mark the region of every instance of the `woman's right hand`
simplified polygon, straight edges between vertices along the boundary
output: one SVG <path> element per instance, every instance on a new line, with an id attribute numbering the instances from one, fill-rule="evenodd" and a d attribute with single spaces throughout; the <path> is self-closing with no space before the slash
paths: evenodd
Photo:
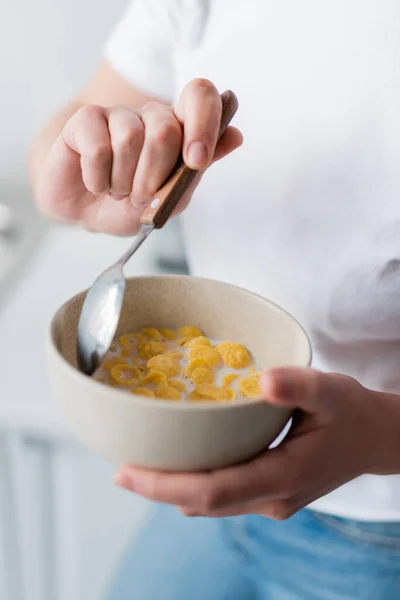
<path id="1" fill-rule="evenodd" d="M 215 86 L 207 80 L 195 79 L 185 86 L 175 109 L 158 102 L 150 102 L 135 111 L 119 105 L 109 108 L 92 105 L 83 106 L 68 120 L 49 152 L 36 183 L 36 197 L 38 206 L 43 213 L 55 219 L 79 224 L 88 230 L 118 235 L 131 235 L 136 233 L 140 226 L 140 217 L 144 208 L 168 177 L 176 162 L 182 149 L 185 162 L 191 168 L 202 171 L 214 161 L 221 159 L 241 145 L 243 136 L 235 127 L 229 127 L 217 145 L 217 138 L 221 115 L 221 98 Z M 178 206 L 176 212 L 182 211 L 188 203 L 200 178 L 196 178 L 195 183 Z"/>

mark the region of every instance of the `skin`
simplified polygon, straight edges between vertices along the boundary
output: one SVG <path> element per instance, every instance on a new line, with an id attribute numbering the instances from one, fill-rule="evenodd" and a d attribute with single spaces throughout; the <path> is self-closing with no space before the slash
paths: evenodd
<path id="1" fill-rule="evenodd" d="M 175 107 L 148 97 L 131 87 L 105 63 L 72 102 L 53 117 L 38 135 L 32 146 L 30 164 L 32 184 L 38 208 L 51 219 L 80 225 L 89 230 L 117 235 L 133 235 L 139 229 L 141 212 L 168 176 L 182 149 L 185 162 L 200 174 L 176 212 L 185 209 L 205 169 L 240 146 L 243 137 L 235 127 L 229 127 L 220 142 L 216 143 L 221 110 L 220 96 L 214 85 L 205 79 L 195 79 L 185 86 Z M 257 514 L 274 519 L 286 519 L 313 501 L 360 475 L 368 473 L 383 475 L 400 473 L 400 396 L 368 390 L 352 378 L 334 374 L 324 374 L 308 369 L 276 369 L 263 374 L 262 385 L 265 402 L 295 409 L 293 427 L 280 446 L 243 465 L 201 474 L 172 474 L 148 471 L 130 466 L 122 467 L 115 476 L 115 484 L 151 500 L 175 505 L 187 516 L 217 516 Z"/>
<path id="2" fill-rule="evenodd" d="M 49 122 L 40 133 L 32 146 L 30 166 L 32 182 L 38 209 L 48 217 L 63 222 L 76 223 L 89 230 L 123 236 L 136 234 L 140 226 L 140 217 L 145 205 L 152 199 L 173 168 L 182 149 L 186 164 L 199 171 L 199 176 L 176 210 L 180 213 L 186 206 L 204 170 L 212 163 L 224 157 L 242 144 L 242 135 L 235 127 L 229 127 L 217 145 L 217 136 L 221 113 L 221 98 L 215 86 L 207 80 L 195 79 L 185 86 L 175 108 L 154 100 L 131 88 L 105 63 L 81 93 Z"/>
<path id="3" fill-rule="evenodd" d="M 200 474 L 172 474 L 148 471 L 128 466 L 124 467 L 116 474 L 115 483 L 148 499 L 177 506 L 185 516 L 218 517 L 249 514 L 257 514 L 276 520 L 287 519 L 308 504 L 358 476 L 366 473 L 382 475 L 400 473 L 400 398 L 395 395 L 375 392 L 365 388 L 352 378 L 334 374 L 323 374 L 310 369 L 274 369 L 262 375 L 262 387 L 265 400 L 270 403 L 296 409 L 294 423 L 289 434 L 281 445 L 242 465 Z"/>

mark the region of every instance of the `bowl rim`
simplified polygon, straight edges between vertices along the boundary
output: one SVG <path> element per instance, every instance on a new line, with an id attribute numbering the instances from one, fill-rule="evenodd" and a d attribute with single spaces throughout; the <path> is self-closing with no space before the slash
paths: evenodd
<path id="1" fill-rule="evenodd" d="M 263 398 L 257 398 L 247 399 L 242 402 L 206 401 L 177 402 L 131 394 L 121 388 L 114 388 L 101 383 L 81 372 L 67 361 L 56 346 L 53 335 L 56 316 L 73 300 L 86 292 L 90 288 L 86 288 L 70 297 L 54 312 L 47 326 L 46 335 L 47 352 L 53 354 L 61 369 L 65 370 L 76 381 L 81 383 L 83 387 L 87 386 L 103 396 L 107 395 L 110 400 L 127 403 L 131 406 L 134 404 L 166 410 L 190 411 L 219 410 L 240 410 L 250 406 L 268 404 Z M 251 291 L 246 288 L 230 283 L 215 279 L 182 274 L 151 274 L 125 277 L 126 281 L 164 279 L 194 280 L 220 284 L 228 288 L 232 288 L 267 304 L 293 322 L 303 334 L 308 348 L 308 360 L 304 368 L 310 367 L 312 360 L 312 347 L 310 338 L 305 329 L 296 318 L 280 306 L 262 295 Z"/>

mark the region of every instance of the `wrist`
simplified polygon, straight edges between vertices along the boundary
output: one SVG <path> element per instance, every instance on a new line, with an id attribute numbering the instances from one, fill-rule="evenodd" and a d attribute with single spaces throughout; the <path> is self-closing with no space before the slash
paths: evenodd
<path id="1" fill-rule="evenodd" d="M 400 395 L 378 392 L 370 392 L 369 433 L 370 438 L 367 442 L 369 451 L 369 467 L 367 472 L 371 474 L 382 475 L 400 474 Z"/>

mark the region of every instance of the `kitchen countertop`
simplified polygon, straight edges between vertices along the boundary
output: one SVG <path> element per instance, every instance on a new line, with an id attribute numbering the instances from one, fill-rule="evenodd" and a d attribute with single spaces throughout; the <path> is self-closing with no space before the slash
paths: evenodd
<path id="1" fill-rule="evenodd" d="M 88 287 L 99 273 L 121 255 L 130 243 L 130 239 L 114 238 L 98 234 L 91 234 L 75 228 L 55 227 L 49 229 L 31 257 L 20 279 L 8 295 L 0 313 L 0 427 L 11 429 L 17 428 L 44 433 L 48 436 L 69 437 L 69 432 L 52 394 L 48 380 L 45 350 L 45 337 L 49 321 L 59 306 L 76 293 Z M 126 275 L 156 273 L 154 257 L 156 231 L 137 252 L 125 269 Z"/>

